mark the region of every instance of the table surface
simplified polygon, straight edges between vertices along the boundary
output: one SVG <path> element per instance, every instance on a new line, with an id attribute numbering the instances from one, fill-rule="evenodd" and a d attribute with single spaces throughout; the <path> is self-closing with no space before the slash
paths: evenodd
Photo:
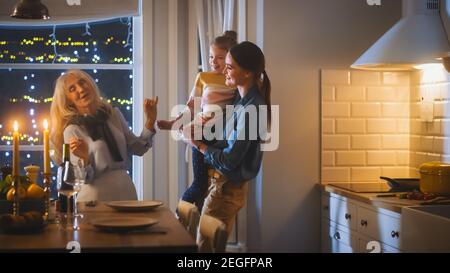
<path id="1" fill-rule="evenodd" d="M 118 212 L 102 203 L 98 203 L 95 207 L 88 207 L 83 204 L 79 204 L 79 210 L 84 216 L 80 222 L 80 229 L 76 231 L 65 230 L 59 225 L 55 223 L 47 225 L 44 230 L 34 234 L 8 234 L 0 233 L 0 252 L 13 252 L 17 251 L 32 252 L 70 252 L 72 248 L 67 249 L 69 242 L 74 241 L 78 242 L 80 247 L 80 252 L 174 252 L 181 253 L 197 251 L 197 246 L 194 240 L 183 226 L 176 218 L 173 212 L 164 206 L 159 207 L 150 211 L 142 212 Z M 90 223 L 93 219 L 106 218 L 111 217 L 140 217 L 156 219 L 158 223 L 143 230 L 132 231 L 124 233 L 100 231 Z"/>

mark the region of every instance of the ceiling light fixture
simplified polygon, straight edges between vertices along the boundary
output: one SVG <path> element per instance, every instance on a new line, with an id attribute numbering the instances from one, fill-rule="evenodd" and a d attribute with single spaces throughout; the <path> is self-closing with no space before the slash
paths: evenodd
<path id="1" fill-rule="evenodd" d="M 13 13 L 12 12 L 11 17 L 19 19 L 42 19 L 46 20 L 50 18 L 48 10 L 46 6 L 42 4 L 40 0 L 21 0 L 15 5 Z"/>

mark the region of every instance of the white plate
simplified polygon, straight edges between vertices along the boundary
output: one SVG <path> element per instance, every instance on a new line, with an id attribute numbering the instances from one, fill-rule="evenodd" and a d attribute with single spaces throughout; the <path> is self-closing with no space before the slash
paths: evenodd
<path id="1" fill-rule="evenodd" d="M 115 201 L 104 203 L 108 206 L 119 211 L 127 212 L 131 212 L 148 211 L 160 206 L 163 204 L 161 201 L 136 201 L 132 200 L 134 201 Z"/>
<path id="2" fill-rule="evenodd" d="M 91 224 L 97 228 L 106 231 L 115 231 L 120 232 L 136 230 L 143 229 L 147 228 L 159 222 L 158 220 L 150 218 L 134 217 L 111 217 L 109 218 L 102 218 L 96 219 L 91 221 Z"/>

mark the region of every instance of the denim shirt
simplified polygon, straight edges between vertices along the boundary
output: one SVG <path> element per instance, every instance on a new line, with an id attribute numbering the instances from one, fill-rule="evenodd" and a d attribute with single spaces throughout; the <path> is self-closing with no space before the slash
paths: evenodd
<path id="1" fill-rule="evenodd" d="M 226 121 L 223 140 L 217 140 L 213 145 L 209 145 L 204 155 L 205 161 L 228 178 L 231 183 L 238 184 L 254 178 L 259 171 L 261 164 L 263 152 L 261 150 L 261 139 L 257 128 L 258 120 L 246 117 L 246 112 L 253 108 L 259 113 L 259 105 L 266 105 L 256 86 L 254 86 L 249 91 L 242 99 L 237 91 L 237 93 L 232 114 Z"/>

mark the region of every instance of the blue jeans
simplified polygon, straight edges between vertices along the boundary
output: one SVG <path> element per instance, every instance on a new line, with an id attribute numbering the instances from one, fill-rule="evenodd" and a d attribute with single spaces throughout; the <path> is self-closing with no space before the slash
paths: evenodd
<path id="1" fill-rule="evenodd" d="M 184 193 L 182 197 L 182 200 L 195 204 L 198 208 L 200 213 L 201 212 L 204 200 L 208 187 L 208 170 L 207 165 L 204 161 L 204 155 L 195 148 L 192 148 L 192 153 L 193 169 L 194 179 L 191 185 Z"/>

